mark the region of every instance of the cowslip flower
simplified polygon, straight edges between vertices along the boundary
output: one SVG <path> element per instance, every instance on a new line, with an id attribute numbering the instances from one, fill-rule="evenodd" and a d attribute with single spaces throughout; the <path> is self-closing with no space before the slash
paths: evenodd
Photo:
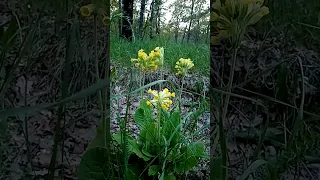
<path id="1" fill-rule="evenodd" d="M 91 15 L 94 11 L 95 9 L 95 5 L 94 4 L 90 4 L 85 6 L 84 6 L 80 8 L 80 14 L 83 16 L 87 17 Z"/>
<path id="2" fill-rule="evenodd" d="M 143 51 L 145 50 L 141 49 L 138 51 L 138 58 L 144 60 L 149 56 Z"/>
<path id="3" fill-rule="evenodd" d="M 210 21 L 215 21 L 219 19 L 219 15 L 215 12 L 212 12 L 210 15 Z"/>
<path id="4" fill-rule="evenodd" d="M 269 8 L 265 6 L 264 6 L 260 8 L 260 12 L 262 16 L 264 16 L 268 14 L 269 14 Z"/>
<path id="5" fill-rule="evenodd" d="M 149 53 L 149 55 L 146 54 L 143 49 L 139 50 L 138 53 L 138 57 L 137 59 L 133 58 L 131 58 L 131 62 L 135 63 L 135 67 L 139 68 L 143 71 L 155 71 L 158 67 L 159 66 L 163 64 L 163 48 L 156 47 L 156 48 Z"/>
<path id="6" fill-rule="evenodd" d="M 176 65 L 175 68 L 176 68 L 178 72 L 177 71 L 176 75 L 180 75 L 179 74 L 183 76 L 184 77 L 186 75 L 187 71 L 193 67 L 194 67 L 194 65 L 190 58 L 186 59 L 182 58 L 181 57 L 177 63 L 176 61 Z"/>
<path id="7" fill-rule="evenodd" d="M 152 105 L 156 107 L 160 106 L 162 108 L 168 111 L 170 106 L 173 103 L 171 99 L 169 98 L 174 97 L 175 97 L 175 93 L 173 92 L 171 93 L 166 87 L 165 89 L 159 92 L 155 90 L 149 89 L 148 92 L 149 94 L 153 95 L 153 99 L 149 101 L 146 102 L 147 105 L 152 106 Z"/>
<path id="8" fill-rule="evenodd" d="M 104 16 L 102 20 L 103 25 L 108 26 L 106 25 L 110 24 L 110 18 L 108 16 Z"/>
<path id="9" fill-rule="evenodd" d="M 216 36 L 220 39 L 224 39 L 228 37 L 228 33 L 227 30 L 220 30 L 218 35 Z"/>
<path id="10" fill-rule="evenodd" d="M 210 42 L 212 43 L 210 44 L 216 45 L 219 39 L 217 36 L 212 36 Z"/>

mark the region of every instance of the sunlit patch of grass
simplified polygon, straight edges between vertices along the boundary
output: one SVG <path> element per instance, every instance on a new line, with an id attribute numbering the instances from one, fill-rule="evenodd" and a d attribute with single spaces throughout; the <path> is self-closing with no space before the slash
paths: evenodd
<path id="1" fill-rule="evenodd" d="M 173 73 L 176 61 L 182 57 L 185 58 L 191 58 L 195 65 L 194 71 L 199 72 L 204 75 L 209 76 L 210 70 L 208 65 L 210 56 L 209 51 L 209 44 L 206 44 L 176 43 L 172 41 L 169 41 L 164 38 L 158 38 L 150 40 L 137 40 L 134 42 L 130 42 L 117 38 L 119 37 L 111 36 L 110 44 L 111 54 L 111 62 L 122 63 L 129 66 L 131 65 L 130 59 L 132 56 L 132 54 L 136 54 L 137 51 L 141 49 L 145 50 L 147 52 L 151 51 L 153 48 L 161 45 L 165 50 L 165 56 L 164 63 L 165 68 L 170 69 Z"/>

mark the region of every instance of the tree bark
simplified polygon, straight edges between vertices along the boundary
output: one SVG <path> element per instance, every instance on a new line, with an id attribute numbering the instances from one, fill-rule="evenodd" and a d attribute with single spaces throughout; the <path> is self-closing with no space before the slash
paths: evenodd
<path id="1" fill-rule="evenodd" d="M 192 23 L 193 17 L 194 6 L 195 0 L 192 0 L 191 11 L 190 17 L 191 16 L 189 24 L 188 32 L 187 39 L 187 43 L 188 43 L 190 38 L 190 34 L 191 32 L 190 31 Z"/>
<path id="2" fill-rule="evenodd" d="M 159 35 L 160 33 L 160 11 L 161 1 L 160 0 L 156 0 L 157 15 L 156 18 L 157 16 L 156 21 L 156 34 Z"/>
<path id="3" fill-rule="evenodd" d="M 185 38 L 187 26 L 186 26 L 184 30 L 184 31 L 181 43 L 183 43 L 183 42 Z"/>
<path id="4" fill-rule="evenodd" d="M 149 22 L 150 22 L 150 39 L 154 38 L 153 37 L 153 25 L 154 11 L 154 6 L 155 0 L 152 0 L 150 7 L 151 5 L 150 9 L 151 7 L 151 14 Z"/>
<path id="5" fill-rule="evenodd" d="M 122 23 L 122 31 L 121 33 L 123 38 L 128 39 L 126 40 L 132 41 L 133 34 L 131 24 L 132 26 L 133 20 L 133 0 L 123 0 L 122 8 L 124 17 Z M 128 19 L 125 19 L 126 18 Z"/>
<path id="6" fill-rule="evenodd" d="M 139 38 L 142 39 L 143 29 L 144 20 L 144 16 L 145 10 L 146 0 L 141 0 L 140 14 L 139 23 Z"/>
<path id="7" fill-rule="evenodd" d="M 175 34 L 175 41 L 177 44 L 178 38 L 178 29 L 176 29 Z"/>

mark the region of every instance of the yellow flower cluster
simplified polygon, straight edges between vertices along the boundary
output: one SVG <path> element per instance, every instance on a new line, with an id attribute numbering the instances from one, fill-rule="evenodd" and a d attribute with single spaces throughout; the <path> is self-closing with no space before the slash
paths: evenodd
<path id="1" fill-rule="evenodd" d="M 101 14 L 103 18 L 102 17 L 102 22 L 104 25 L 108 25 L 110 22 L 110 18 L 107 16 L 105 16 L 105 12 L 103 11 L 106 11 L 102 8 L 98 8 L 99 5 L 93 4 L 89 4 L 85 6 L 82 6 L 80 9 L 80 14 L 85 17 L 89 17 L 90 16 L 95 12 L 97 12 L 97 14 Z"/>
<path id="2" fill-rule="evenodd" d="M 225 0 L 225 4 L 221 4 L 220 0 L 216 0 L 213 6 L 216 12 L 212 12 L 210 16 L 210 21 L 216 21 L 219 29 L 219 34 L 212 37 L 210 42 L 215 45 L 219 41 L 235 35 L 234 32 L 242 33 L 241 30 L 245 30 L 247 26 L 252 25 L 258 22 L 261 18 L 269 13 L 269 7 L 263 6 L 264 0 Z M 244 27 L 237 27 L 241 25 Z M 232 39 L 237 39 L 236 37 Z"/>
<path id="3" fill-rule="evenodd" d="M 182 58 L 181 57 L 177 63 L 176 61 L 176 65 L 175 68 L 176 68 L 178 72 L 177 71 L 176 75 L 180 75 L 179 74 L 183 76 L 184 77 L 186 75 L 187 71 L 193 67 L 194 67 L 194 65 L 190 58 L 186 59 Z"/>
<path id="4" fill-rule="evenodd" d="M 87 17 L 91 15 L 94 11 L 95 9 L 95 5 L 93 4 L 89 4 L 80 8 L 80 14 L 85 17 Z"/>
<path id="5" fill-rule="evenodd" d="M 161 66 L 163 63 L 163 48 L 156 47 L 156 48 L 149 53 L 149 55 L 146 54 L 143 49 L 139 50 L 138 53 L 138 57 L 137 59 L 131 58 L 131 62 L 135 63 L 135 67 L 139 68 L 143 71 L 152 71 L 150 72 L 157 70 L 158 66 Z"/>
<path id="6" fill-rule="evenodd" d="M 166 87 L 165 89 L 159 92 L 158 91 L 149 89 L 148 92 L 148 93 L 153 95 L 153 99 L 149 101 L 145 102 L 148 104 L 146 105 L 152 106 L 152 105 L 156 107 L 159 105 L 162 108 L 168 111 L 171 104 L 173 103 L 171 99 L 169 98 L 174 97 L 175 97 L 175 93 L 173 92 L 172 94 Z"/>

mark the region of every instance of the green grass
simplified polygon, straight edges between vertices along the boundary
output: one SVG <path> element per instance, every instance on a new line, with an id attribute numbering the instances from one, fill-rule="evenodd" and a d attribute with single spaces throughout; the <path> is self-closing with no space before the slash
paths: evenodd
<path id="1" fill-rule="evenodd" d="M 176 43 L 171 40 L 167 40 L 164 38 L 160 38 L 149 40 L 137 40 L 133 42 L 129 42 L 114 36 L 111 36 L 110 44 L 111 58 L 111 62 L 115 62 L 129 66 L 131 65 L 130 58 L 137 58 L 137 54 L 138 50 L 143 49 L 147 54 L 156 47 L 164 47 L 165 51 L 165 60 L 164 66 L 170 70 L 174 70 L 175 63 L 181 58 L 190 58 L 195 65 L 194 71 L 195 71 L 204 75 L 209 76 L 210 71 L 209 66 L 209 60 L 210 56 L 209 51 L 209 44 L 206 44 Z"/>

